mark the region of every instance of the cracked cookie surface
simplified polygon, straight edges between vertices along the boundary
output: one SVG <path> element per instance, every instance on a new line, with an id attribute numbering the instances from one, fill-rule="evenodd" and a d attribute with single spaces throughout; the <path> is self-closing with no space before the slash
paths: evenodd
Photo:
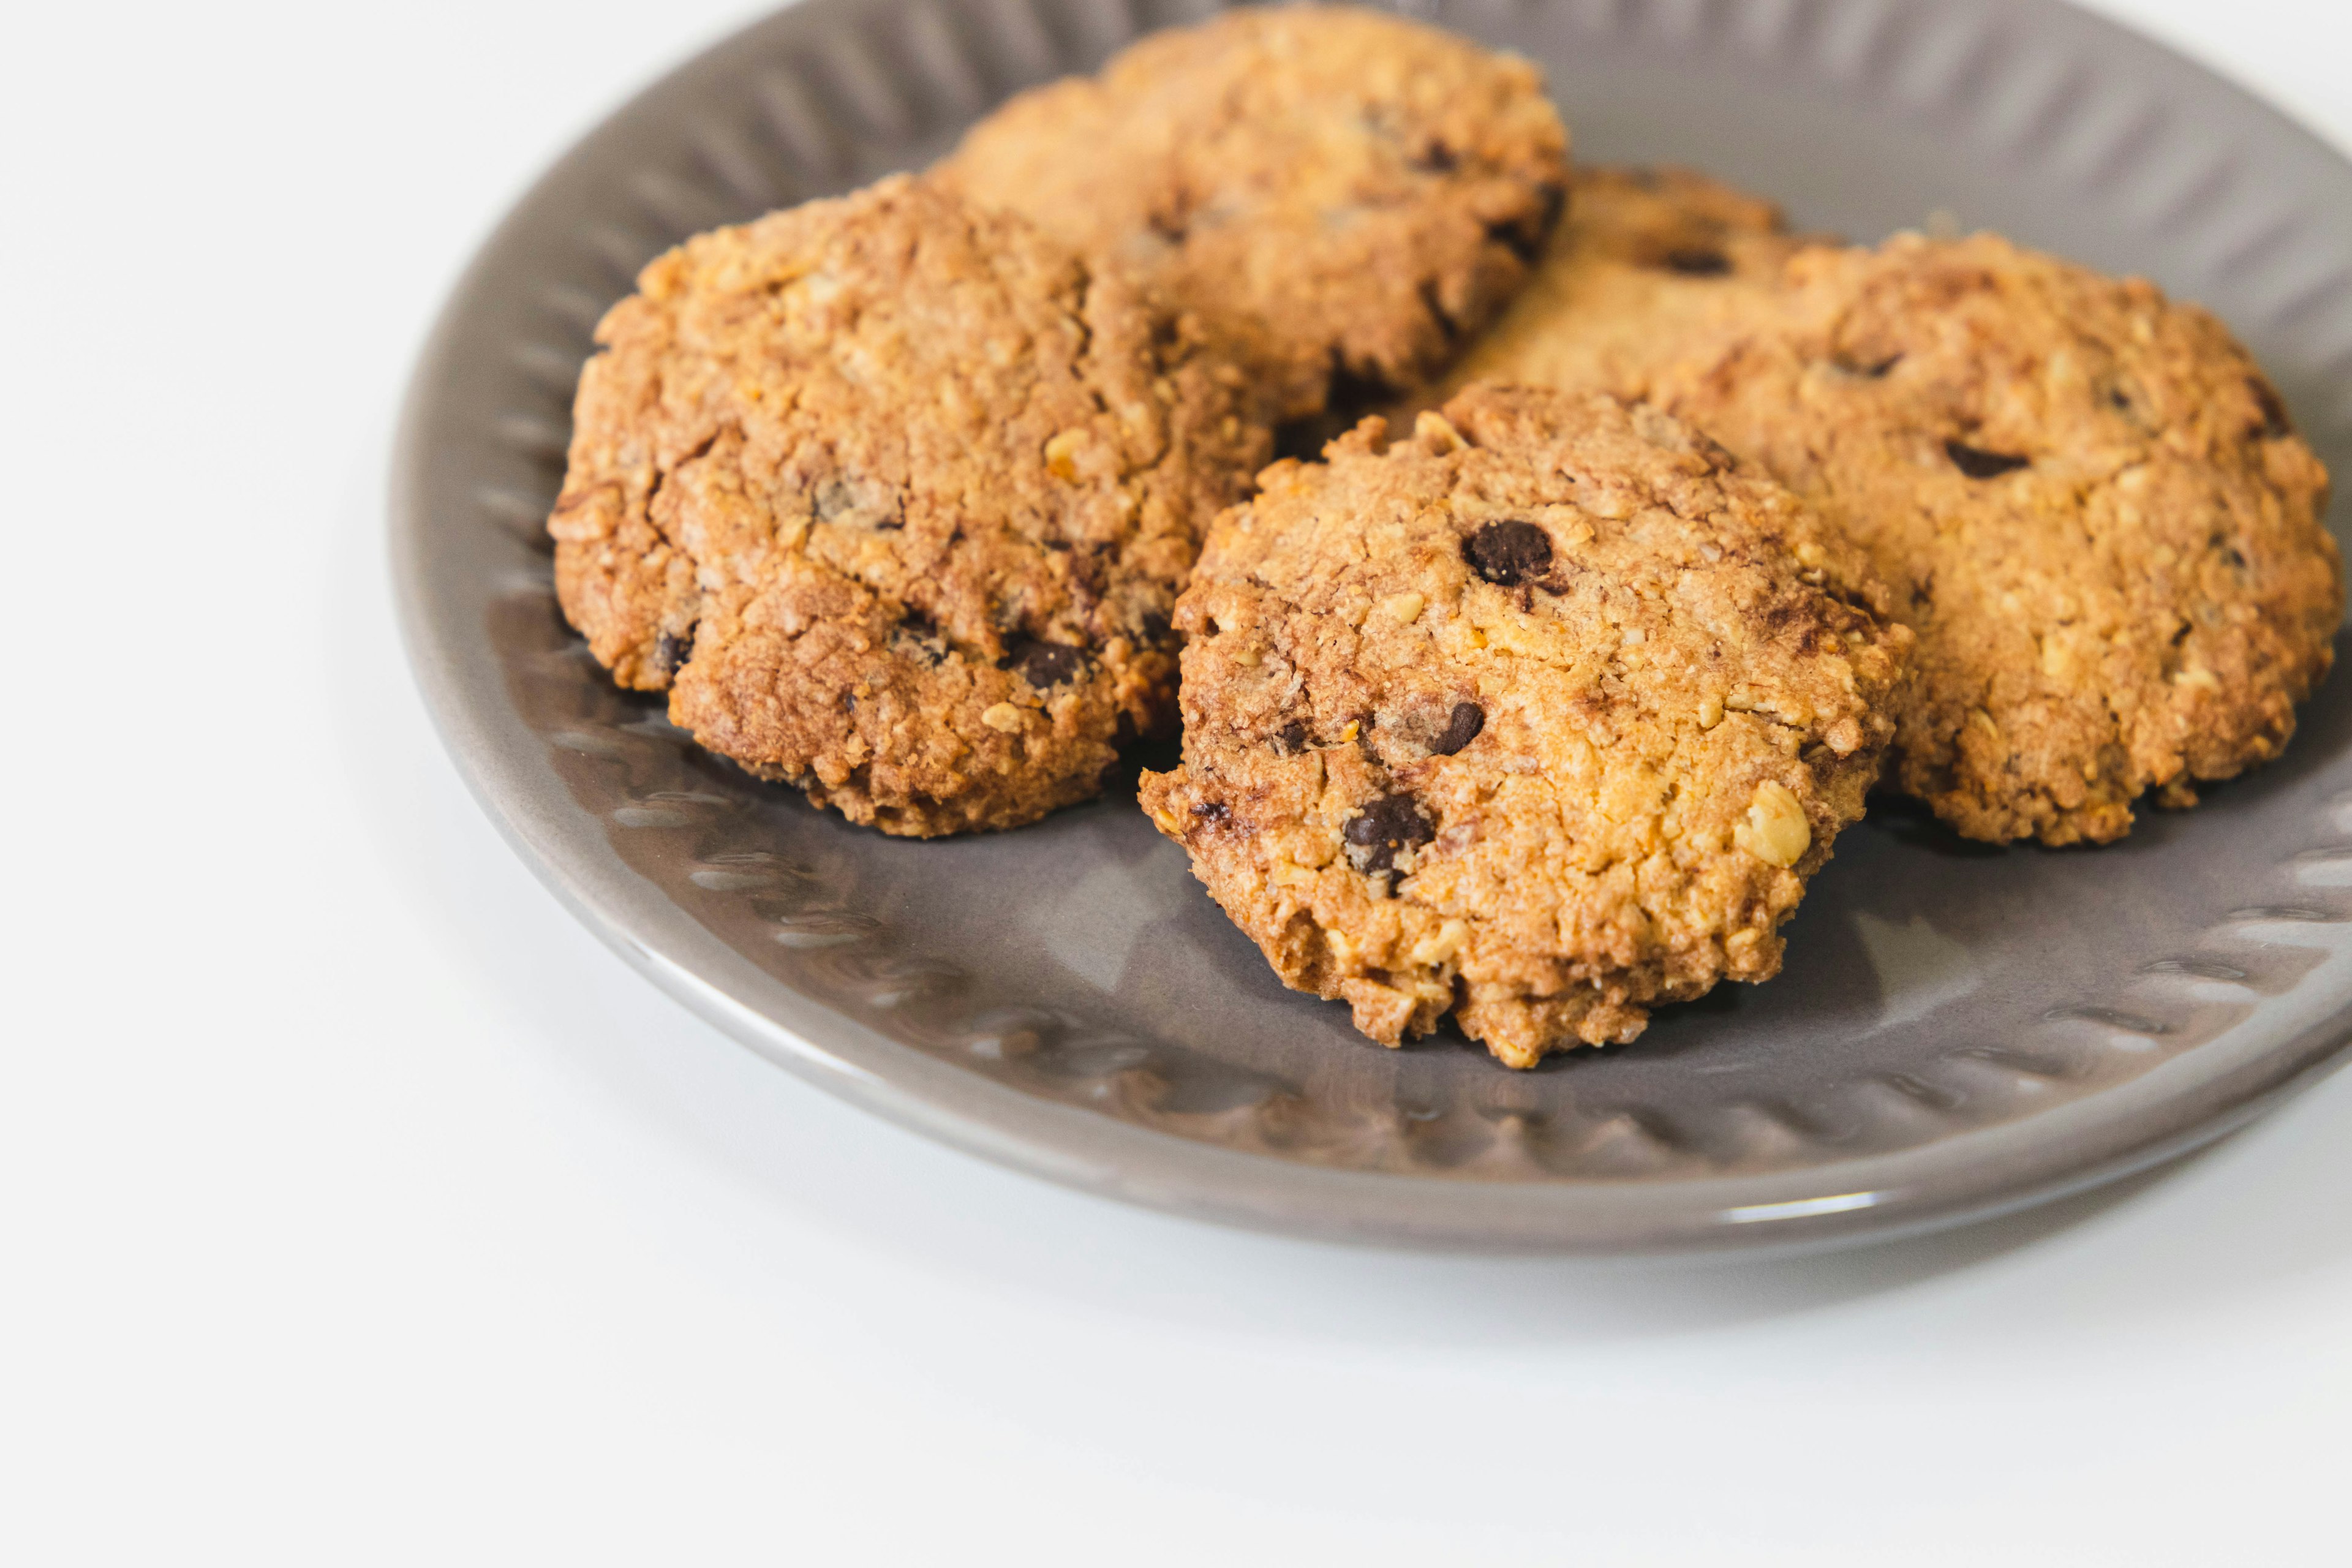
<path id="1" fill-rule="evenodd" d="M 2193 805 L 2195 781 L 2227 778 L 2279 752 L 2294 731 L 2294 710 L 2328 669 L 2343 603 L 2336 547 L 2322 524 L 2328 479 L 2252 357 L 2214 317 L 2138 279 L 2117 280 L 1985 235 L 1948 242 L 1903 236 L 1876 249 L 1808 248 L 1788 264 L 1786 287 L 1710 330 L 1670 364 L 1621 390 L 1646 394 L 1800 492 L 1867 550 L 1919 646 L 1896 743 L 1900 785 L 1970 838 L 2105 842 L 2125 836 L 2144 792 L 2170 805 Z"/>
<path id="2" fill-rule="evenodd" d="M 1140 801 L 1161 832 L 1185 845 L 1196 874 L 1290 986 L 1348 1001 L 1359 1029 L 1390 1046 L 1432 1028 L 1448 1013 L 1505 1063 L 1528 1068 L 1551 1049 L 1633 1038 L 1655 1004 L 1698 997 L 1722 979 L 1762 981 L 1779 971 L 1783 922 L 1877 774 L 1910 636 L 1874 618 L 1876 586 L 1857 552 L 1788 492 L 1654 408 L 1516 386 L 1470 389 L 1392 444 L 1376 418 L 1330 446 L 1322 463 L 1274 465 L 1256 497 L 1219 517 L 1182 601 L 1184 751 L 1180 769 L 1145 776 Z"/>
<path id="3" fill-rule="evenodd" d="M 562 606 L 622 686 L 668 692 L 670 715 L 705 746 L 883 831 L 919 836 L 1018 825 L 1094 794 L 1120 742 L 1172 719 L 1176 663 L 1169 616 L 1207 520 L 1237 496 L 1267 449 L 1229 362 L 1209 353 L 1131 279 L 1088 266 L 1016 216 L 987 214 L 919 182 L 902 178 L 695 237 L 653 262 L 597 330 L 602 351 L 583 370 L 565 483 L 550 521 Z"/>
<path id="4" fill-rule="evenodd" d="M 1567 135 L 1533 66 L 1419 23 L 1349 7 L 1288 6 L 1237 11 L 1139 40 L 1094 77 L 1066 79 L 1021 95 L 979 124 L 935 175 L 981 202 L 1022 212 L 1077 249 L 1132 265 L 1234 345 L 1248 364 L 1275 419 L 1306 418 L 1372 388 L 1407 389 L 1434 372 L 1520 283 L 1558 209 L 1566 174 Z"/>

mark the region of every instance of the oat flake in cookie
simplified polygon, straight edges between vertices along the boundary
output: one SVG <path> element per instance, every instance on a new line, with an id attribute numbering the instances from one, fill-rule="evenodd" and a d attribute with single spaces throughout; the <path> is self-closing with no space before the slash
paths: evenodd
<path id="1" fill-rule="evenodd" d="M 2216 319 L 2137 279 L 2116 280 L 1987 235 L 1953 242 L 1904 236 L 1877 249 L 1806 249 L 1790 263 L 1783 296 L 1746 309 L 1648 382 L 1654 397 L 1797 490 L 1862 544 L 1896 595 L 1895 614 L 1917 632 L 1917 679 L 1900 716 L 1899 783 L 1969 837 L 2065 844 L 2122 837 L 2144 791 L 2168 805 L 2194 803 L 2194 781 L 2225 778 L 2278 753 L 2294 731 L 2294 709 L 2328 668 L 2343 605 L 2336 548 L 2321 523 L 2328 479 L 2253 361 Z"/>
<path id="2" fill-rule="evenodd" d="M 1145 779 L 1141 804 L 1289 985 L 1349 1002 L 1361 1031 L 1391 1046 L 1453 1014 L 1504 1063 L 1528 1068 L 1553 1048 L 1632 1039 L 1655 1004 L 1700 996 L 1721 979 L 1763 981 L 1779 970 L 1783 922 L 1843 827 L 1858 817 L 1887 740 L 1910 637 L 1874 615 L 1879 590 L 1857 553 L 1787 492 L 1652 408 L 1526 388 L 1472 388 L 1390 446 L 1377 419 L 1331 445 L 1322 464 L 1276 464 L 1256 498 L 1219 518 L 1177 616 L 1185 632 L 1183 765 Z"/>
<path id="3" fill-rule="evenodd" d="M 1082 263 L 1019 218 L 979 213 L 958 199 L 902 177 L 694 238 L 652 263 L 597 331 L 602 352 L 583 371 L 566 482 L 550 523 L 563 610 L 622 685 L 670 692 L 670 715 L 710 749 L 887 832 L 923 836 L 1016 825 L 1094 794 L 1118 742 L 1172 716 L 1175 661 L 1168 618 L 1205 523 L 1265 458 L 1265 433 L 1242 418 L 1237 372 L 1207 355 L 1135 284 Z"/>
<path id="4" fill-rule="evenodd" d="M 1018 97 L 976 127 L 937 174 L 977 200 L 1023 212 L 1076 247 L 1141 268 L 1244 354 L 1275 417 L 1289 419 L 1412 386 L 1437 369 L 1521 282 L 1560 204 L 1568 137 L 1533 66 L 1426 26 L 1347 6 L 1244 9 L 1142 39 L 1093 78 L 1064 80 Z"/>

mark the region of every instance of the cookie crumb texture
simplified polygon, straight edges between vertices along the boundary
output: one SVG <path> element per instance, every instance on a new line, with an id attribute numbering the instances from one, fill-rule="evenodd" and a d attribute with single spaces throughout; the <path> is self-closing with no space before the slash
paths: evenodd
<path id="1" fill-rule="evenodd" d="M 1567 215 L 1552 235 L 1526 285 L 1435 387 L 1407 407 L 1437 406 L 1464 387 L 1483 381 L 1613 392 L 1643 385 L 1651 370 L 1672 362 L 1711 324 L 1780 284 L 1787 259 L 1813 240 L 1790 233 L 1777 205 L 1682 167 L 1587 167 L 1574 171 Z"/>
<path id="2" fill-rule="evenodd" d="M 1234 345 L 1251 365 L 1274 417 L 1290 419 L 1411 387 L 1435 372 L 1520 284 L 1560 205 L 1569 139 L 1533 66 L 1426 26 L 1352 7 L 1286 6 L 1238 11 L 1141 39 L 1094 78 L 1066 79 L 1024 94 L 980 123 L 937 174 L 976 200 L 1022 212 L 1080 250 L 1137 267 Z"/>
<path id="3" fill-rule="evenodd" d="M 1325 462 L 1268 468 L 1259 496 L 1219 517 L 1177 616 L 1185 633 L 1183 765 L 1145 778 L 1141 804 L 1289 985 L 1349 1003 L 1359 1029 L 1391 1047 L 1455 1014 L 1464 1030 L 1515 1068 L 1574 1044 L 1630 1041 L 1654 1004 L 1698 997 L 1722 979 L 1763 981 L 1780 965 L 1779 928 L 1862 805 L 1889 739 L 1909 635 L 1881 625 L 1862 557 L 1779 485 L 1738 470 L 1718 447 L 1650 407 L 1522 388 L 1472 388 L 1392 445 L 1375 418 L 1328 447 Z"/>
<path id="4" fill-rule="evenodd" d="M 1018 218 L 988 214 L 900 176 L 862 192 L 697 237 L 655 261 L 597 330 L 603 351 L 583 371 L 566 482 L 550 521 L 562 606 L 621 685 L 669 692 L 670 715 L 707 747 L 885 832 L 921 836 L 1015 826 L 1095 794 L 1118 742 L 1171 720 L 1176 664 L 1169 620 L 1204 522 L 1235 496 L 1267 448 L 1265 430 L 1244 417 L 1239 373 L 1196 344 L 1131 281 L 1095 271 Z"/>
<path id="5" fill-rule="evenodd" d="M 2328 669 L 2343 603 L 2336 547 L 2322 525 L 2328 478 L 2254 362 L 2215 318 L 2137 279 L 2116 280 L 1987 235 L 1949 242 L 1904 236 L 1876 249 L 1809 248 L 1790 262 L 1783 296 L 1746 310 L 1639 388 L 1789 485 L 1863 544 L 1896 594 L 1895 615 L 1918 634 L 1917 675 L 1897 736 L 1900 784 L 1969 837 L 2063 844 L 2123 837 L 2146 791 L 2168 806 L 2195 804 L 2194 781 L 2226 778 L 2279 753 L 2295 730 L 2294 710 Z"/>

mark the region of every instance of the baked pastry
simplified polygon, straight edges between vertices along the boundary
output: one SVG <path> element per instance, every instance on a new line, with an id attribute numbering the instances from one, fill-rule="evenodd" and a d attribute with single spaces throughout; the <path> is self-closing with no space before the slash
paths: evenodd
<path id="1" fill-rule="evenodd" d="M 1793 488 L 1865 547 L 1919 640 L 1918 668 L 1896 740 L 1896 781 L 1969 837 L 2107 842 L 2129 831 L 2134 799 L 2153 789 L 2163 805 L 2193 804 L 2195 780 L 2225 778 L 2278 752 L 2294 731 L 2294 709 L 2327 668 L 2343 604 L 2336 548 L 2321 523 L 2327 479 L 2261 371 L 2215 319 L 2136 279 L 2116 280 L 1987 235 L 1957 241 L 1904 236 L 1874 250 L 1808 243 L 1781 233 L 1772 208 L 1701 177 L 1672 172 L 1651 180 L 1606 171 L 1578 175 L 1574 209 L 1529 286 L 1454 374 L 1652 398 Z"/>
<path id="2" fill-rule="evenodd" d="M 669 692 L 670 716 L 706 747 L 886 832 L 922 836 L 1021 824 L 1095 793 L 1119 742 L 1172 720 L 1176 661 L 1168 619 L 1208 518 L 1236 497 L 1266 452 L 1266 432 L 1245 416 L 1238 371 L 1202 347 L 1135 282 L 1080 260 L 1015 216 L 992 215 L 904 176 L 691 239 L 652 263 L 597 330 L 603 351 L 583 371 L 566 480 L 550 521 L 563 611 L 623 686 Z"/>
<path id="3" fill-rule="evenodd" d="M 1983 234 L 1954 242 L 1904 236 L 1877 249 L 1807 249 L 1790 261 L 1785 289 L 1635 385 L 1797 490 L 1865 548 L 1918 638 L 1917 674 L 1898 730 L 1899 783 L 1968 837 L 2104 843 L 2128 832 L 2134 800 L 2151 789 L 2167 806 L 2194 804 L 2196 781 L 2227 778 L 2279 752 L 2294 731 L 2294 709 L 2328 668 L 2344 605 L 2336 546 L 2322 524 L 2328 478 L 2253 360 L 2214 317 L 2138 279 L 2116 280 Z"/>
<path id="4" fill-rule="evenodd" d="M 1653 367 L 1672 362 L 1707 326 L 1779 284 L 1786 259 L 1811 240 L 1790 233 L 1778 205 L 1690 170 L 1598 167 L 1575 170 L 1568 208 L 1525 286 L 1439 382 L 1406 407 L 1437 406 L 1465 386 L 1482 381 L 1606 390 L 1641 386 Z"/>
<path id="5" fill-rule="evenodd" d="M 1322 463 L 1277 462 L 1261 477 L 1261 494 L 1219 517 L 1176 617 L 1185 633 L 1182 766 L 1144 778 L 1141 805 L 1289 985 L 1349 1002 L 1358 1028 L 1386 1045 L 1431 1030 L 1448 1012 L 1506 1064 L 1528 1068 L 1551 1049 L 1633 1038 L 1654 1004 L 1698 997 L 1722 979 L 1760 981 L 1778 972 L 1783 922 L 1877 774 L 1910 636 L 1875 618 L 1879 589 L 1855 550 L 1786 491 L 1655 409 L 1527 388 L 1472 388 L 1392 444 L 1377 416 L 1330 446 Z"/>
<path id="6" fill-rule="evenodd" d="M 1244 9 L 1144 37 L 1094 77 L 1066 79 L 1019 96 L 976 126 L 935 175 L 977 201 L 1021 212 L 1076 249 L 1133 266 L 1229 341 L 1248 365 L 1275 419 L 1315 416 L 1335 399 L 1366 407 L 1433 374 L 1520 283 L 1560 205 L 1569 139 L 1533 66 L 1440 30 L 1384 14 L 1338 5 Z"/>

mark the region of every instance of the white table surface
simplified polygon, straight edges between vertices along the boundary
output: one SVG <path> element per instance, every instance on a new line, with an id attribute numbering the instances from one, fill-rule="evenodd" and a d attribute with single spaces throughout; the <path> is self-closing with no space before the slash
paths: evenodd
<path id="1" fill-rule="evenodd" d="M 2335 1494 L 2352 1454 L 2352 1076 L 2339 1077 L 2223 1148 L 2126 1192 L 1940 1238 L 1796 1263 L 1622 1268 L 1395 1257 L 1232 1234 L 1077 1196 L 930 1146 L 768 1068 L 643 984 L 563 914 L 488 827 L 431 735 L 394 642 L 383 565 L 381 495 L 394 403 L 436 300 L 499 211 L 549 159 L 629 90 L 751 14 L 739 0 L 437 0 L 366 6 L 247 3 L 26 7 L 5 27 L 0 397 L 11 668 L 0 1060 L 0 1559 L 12 1563 L 2308 1563 L 2352 1562 Z M 2352 146 L 2351 24 L 2341 0 L 2104 0 L 2104 7 L 2203 53 Z"/>

